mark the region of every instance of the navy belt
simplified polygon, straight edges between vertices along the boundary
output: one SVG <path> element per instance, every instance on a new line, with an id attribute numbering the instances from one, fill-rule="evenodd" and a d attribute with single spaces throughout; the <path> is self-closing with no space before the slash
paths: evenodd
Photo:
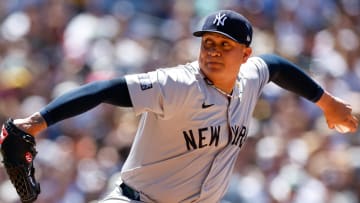
<path id="1" fill-rule="evenodd" d="M 124 183 L 120 184 L 120 188 L 122 189 L 122 194 L 132 200 L 140 201 L 140 193 L 137 191 L 133 189 L 129 186 L 127 185 L 123 182 Z"/>

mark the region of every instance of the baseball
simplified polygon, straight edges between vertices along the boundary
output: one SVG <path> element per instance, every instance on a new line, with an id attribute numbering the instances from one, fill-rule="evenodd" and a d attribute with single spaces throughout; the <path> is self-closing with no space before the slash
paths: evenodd
<path id="1" fill-rule="evenodd" d="M 343 125 L 342 125 L 338 124 L 340 125 L 335 125 L 336 132 L 337 131 L 341 133 L 348 133 L 350 130 L 350 128 Z"/>

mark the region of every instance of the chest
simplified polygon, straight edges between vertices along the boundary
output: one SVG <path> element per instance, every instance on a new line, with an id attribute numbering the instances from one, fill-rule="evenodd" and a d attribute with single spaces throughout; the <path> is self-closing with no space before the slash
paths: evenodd
<path id="1" fill-rule="evenodd" d="M 189 100 L 183 107 L 187 110 L 180 114 L 181 120 L 185 121 L 180 130 L 185 140 L 186 144 L 188 150 L 212 146 L 217 147 L 223 147 L 231 144 L 241 147 L 247 135 L 249 124 L 256 101 L 256 97 L 250 94 L 252 92 L 246 91 L 246 83 L 243 83 L 235 88 L 232 97 L 229 98 L 221 93 L 213 87 L 205 85 L 201 86 L 201 91 L 196 94 L 191 96 Z"/>

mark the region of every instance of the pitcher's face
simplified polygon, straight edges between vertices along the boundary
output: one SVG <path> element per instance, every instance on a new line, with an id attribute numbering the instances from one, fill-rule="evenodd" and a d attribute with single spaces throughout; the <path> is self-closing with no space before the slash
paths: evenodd
<path id="1" fill-rule="evenodd" d="M 231 79 L 235 78 L 238 74 L 241 64 L 245 63 L 250 56 L 252 51 L 250 47 L 246 47 L 246 45 L 237 42 L 221 34 L 208 32 L 204 34 L 201 41 L 201 47 L 199 57 L 199 65 L 202 71 L 209 79 L 215 83 L 218 80 L 223 80 L 227 78 Z"/>

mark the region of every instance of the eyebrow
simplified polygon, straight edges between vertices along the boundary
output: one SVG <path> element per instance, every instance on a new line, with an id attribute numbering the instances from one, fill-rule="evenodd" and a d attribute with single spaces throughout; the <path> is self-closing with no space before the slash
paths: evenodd
<path id="1" fill-rule="evenodd" d="M 202 41 L 205 43 L 207 40 L 215 41 L 219 41 L 220 43 L 224 43 L 224 42 L 229 44 L 230 45 L 234 46 L 234 44 L 232 44 L 237 42 L 235 42 L 231 39 L 226 37 L 220 37 L 219 39 L 215 40 L 212 38 L 211 39 L 206 37 L 204 37 Z"/>
<path id="2" fill-rule="evenodd" d="M 206 35 L 208 36 L 203 36 L 203 40 L 205 41 L 210 38 L 215 36 L 221 39 L 222 40 L 224 40 L 229 43 L 235 42 L 236 43 L 235 41 L 230 38 L 220 34 L 215 33 L 211 33 L 211 34 Z M 209 39 L 212 40 L 214 39 Z"/>

